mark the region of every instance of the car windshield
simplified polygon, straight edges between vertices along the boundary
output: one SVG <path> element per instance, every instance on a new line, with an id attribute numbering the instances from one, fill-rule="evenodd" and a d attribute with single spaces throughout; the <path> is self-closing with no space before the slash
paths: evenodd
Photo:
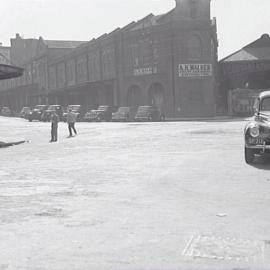
<path id="1" fill-rule="evenodd" d="M 147 112 L 151 110 L 151 106 L 141 106 L 143 107 L 139 107 L 138 112 Z"/>
<path id="2" fill-rule="evenodd" d="M 22 110 L 22 112 L 29 112 L 30 110 L 30 108 L 26 107 L 25 106 Z"/>
<path id="3" fill-rule="evenodd" d="M 100 106 L 99 105 L 98 110 L 104 111 L 108 109 L 108 106 Z"/>
<path id="4" fill-rule="evenodd" d="M 129 107 L 120 107 L 118 111 L 120 113 L 128 113 L 129 111 Z"/>
<path id="5" fill-rule="evenodd" d="M 58 109 L 59 106 L 57 105 L 50 105 L 48 108 L 48 110 L 54 110 Z"/>
<path id="6" fill-rule="evenodd" d="M 261 103 L 261 111 L 270 111 L 270 97 L 266 97 L 268 98 L 264 98 Z"/>
<path id="7" fill-rule="evenodd" d="M 38 105 L 34 108 L 40 110 L 44 108 L 46 106 L 44 105 Z"/>
<path id="8" fill-rule="evenodd" d="M 68 108 L 69 111 L 71 109 L 73 111 L 78 111 L 80 109 L 81 105 L 69 105 Z"/>

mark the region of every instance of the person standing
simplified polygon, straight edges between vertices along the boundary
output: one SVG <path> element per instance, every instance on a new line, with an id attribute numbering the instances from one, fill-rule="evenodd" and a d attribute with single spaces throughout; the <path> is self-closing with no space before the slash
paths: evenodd
<path id="1" fill-rule="evenodd" d="M 57 116 L 56 112 L 53 112 L 51 116 L 51 138 L 50 142 L 57 142 L 58 138 L 58 124 L 60 120 L 58 114 Z"/>
<path id="2" fill-rule="evenodd" d="M 73 135 L 72 131 L 73 129 L 74 135 L 77 135 L 77 132 L 75 126 L 75 125 L 77 118 L 77 114 L 70 109 L 67 115 L 67 120 L 69 133 L 69 137 L 72 137 Z"/>

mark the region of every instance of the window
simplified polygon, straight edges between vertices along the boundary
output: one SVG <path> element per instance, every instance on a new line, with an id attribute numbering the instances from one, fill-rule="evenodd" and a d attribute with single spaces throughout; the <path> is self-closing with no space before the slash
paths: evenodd
<path id="1" fill-rule="evenodd" d="M 196 0 L 192 0 L 190 3 L 190 16 L 192 19 L 196 19 L 197 17 L 198 6 L 198 2 Z"/>
<path id="2" fill-rule="evenodd" d="M 188 56 L 189 60 L 199 60 L 202 56 L 202 48 L 201 39 L 196 35 L 194 35 L 190 37 L 188 43 Z"/>

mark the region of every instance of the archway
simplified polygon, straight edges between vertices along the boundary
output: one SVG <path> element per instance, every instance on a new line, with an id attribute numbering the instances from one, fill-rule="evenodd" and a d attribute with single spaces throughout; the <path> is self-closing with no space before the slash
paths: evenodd
<path id="1" fill-rule="evenodd" d="M 130 87 L 127 94 L 127 105 L 131 107 L 133 107 L 143 105 L 142 102 L 142 95 L 140 87 L 138 85 L 134 85 Z"/>
<path id="2" fill-rule="evenodd" d="M 159 83 L 153 83 L 149 89 L 148 96 L 148 101 L 149 105 L 153 105 L 157 107 L 160 111 L 164 111 L 165 107 L 165 94 L 164 87 Z"/>

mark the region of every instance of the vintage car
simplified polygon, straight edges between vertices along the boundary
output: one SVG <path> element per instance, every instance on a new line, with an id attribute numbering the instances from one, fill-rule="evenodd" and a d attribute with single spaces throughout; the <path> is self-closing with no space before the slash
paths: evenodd
<path id="1" fill-rule="evenodd" d="M 135 116 L 135 121 L 161 121 L 165 120 L 165 117 L 163 113 L 155 106 L 140 106 Z"/>
<path id="2" fill-rule="evenodd" d="M 1 114 L 3 116 L 9 117 L 14 115 L 13 114 L 9 107 L 2 107 Z"/>
<path id="3" fill-rule="evenodd" d="M 255 114 L 253 120 L 248 123 L 245 128 L 245 161 L 249 164 L 253 163 L 255 159 L 255 155 L 263 155 L 270 152 L 270 91 L 263 91 L 256 100 L 254 106 Z"/>
<path id="4" fill-rule="evenodd" d="M 50 121 L 51 117 L 51 114 L 54 112 L 56 112 L 58 115 L 61 121 L 62 119 L 63 121 L 63 109 L 61 105 L 51 105 L 43 112 L 42 119 L 44 121 Z"/>
<path id="5" fill-rule="evenodd" d="M 31 111 L 31 108 L 29 107 L 23 107 L 20 113 L 19 112 L 19 117 L 23 118 L 28 119 L 28 116 Z"/>
<path id="6" fill-rule="evenodd" d="M 103 121 L 111 121 L 112 117 L 112 114 L 115 110 L 116 109 L 112 106 L 102 105 L 104 106 L 99 106 L 97 110 L 91 110 L 91 111 L 86 113 L 84 117 L 84 120 L 90 122 L 94 121 L 98 122 Z"/>
<path id="7" fill-rule="evenodd" d="M 68 105 L 64 113 L 63 114 L 63 121 L 67 122 L 67 115 L 70 110 L 75 113 L 77 114 L 77 121 L 82 121 L 83 119 L 84 114 L 82 105 Z"/>
<path id="8" fill-rule="evenodd" d="M 137 108 L 135 107 L 120 107 L 117 112 L 113 113 L 112 114 L 112 121 L 134 121 L 135 115 L 137 111 Z"/>
<path id="9" fill-rule="evenodd" d="M 31 123 L 33 120 L 37 120 L 42 121 L 43 114 L 44 112 L 48 107 L 47 105 L 36 105 L 33 110 L 29 112 L 28 117 L 28 119 Z"/>

